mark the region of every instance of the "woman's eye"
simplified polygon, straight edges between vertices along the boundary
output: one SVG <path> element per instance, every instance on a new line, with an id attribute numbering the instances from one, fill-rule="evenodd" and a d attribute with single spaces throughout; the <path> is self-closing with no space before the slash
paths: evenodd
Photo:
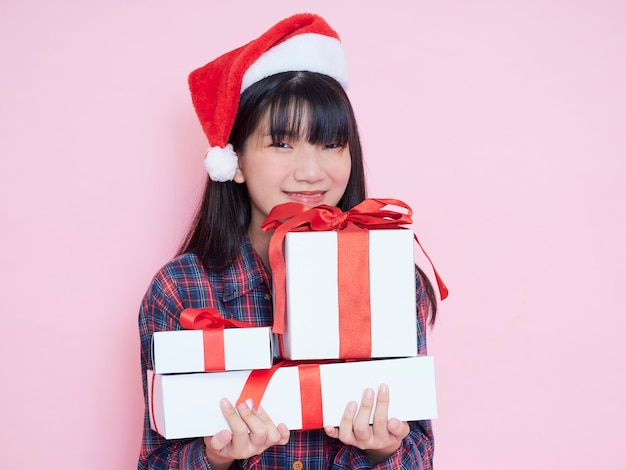
<path id="1" fill-rule="evenodd" d="M 273 142 L 272 145 L 273 147 L 282 148 L 289 148 L 289 144 L 282 142 Z"/>
<path id="2" fill-rule="evenodd" d="M 341 147 L 341 145 L 334 143 L 329 143 L 324 145 L 324 148 L 329 149 L 336 149 Z"/>

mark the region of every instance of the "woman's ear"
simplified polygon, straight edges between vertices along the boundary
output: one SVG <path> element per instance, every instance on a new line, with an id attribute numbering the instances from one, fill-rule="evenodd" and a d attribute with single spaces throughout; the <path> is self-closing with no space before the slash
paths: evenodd
<path id="1" fill-rule="evenodd" d="M 233 178 L 233 181 L 237 183 L 241 184 L 245 182 L 245 178 L 243 173 L 238 164 L 236 171 L 235 169 L 235 174 Z"/>

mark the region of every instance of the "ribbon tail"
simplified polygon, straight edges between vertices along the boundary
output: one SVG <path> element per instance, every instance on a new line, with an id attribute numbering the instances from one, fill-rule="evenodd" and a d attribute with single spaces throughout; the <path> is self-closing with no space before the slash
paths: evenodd
<path id="1" fill-rule="evenodd" d="M 447 287 L 434 267 L 433 268 L 433 269 L 436 280 L 440 295 L 440 300 L 442 301 L 448 297 L 448 289 Z"/>
<path id="2" fill-rule="evenodd" d="M 440 293 L 440 299 L 443 300 L 448 297 L 448 289 L 441 278 L 436 270 L 434 270 L 435 275 L 438 286 Z"/>
<path id="3" fill-rule="evenodd" d="M 420 248 L 428 260 L 433 270 L 439 291 L 440 295 L 440 300 L 443 301 L 448 295 L 448 289 L 444 283 L 442 279 L 438 273 L 431 259 L 422 246 L 414 232 L 414 238 Z"/>
<path id="4" fill-rule="evenodd" d="M 236 406 L 244 402 L 251 398 L 253 409 L 258 409 L 267 387 L 272 377 L 278 369 L 284 365 L 284 362 L 278 362 L 269 369 L 262 369 L 252 370 L 248 377 L 236 402 Z"/>
<path id="5" fill-rule="evenodd" d="M 273 300 L 274 298 L 273 319 L 272 332 L 276 334 L 283 334 L 285 329 L 286 301 L 285 297 L 286 293 L 286 276 L 283 252 L 283 241 L 286 231 L 281 230 L 284 226 L 277 228 L 270 241 L 269 252 L 270 264 L 272 272 Z"/>

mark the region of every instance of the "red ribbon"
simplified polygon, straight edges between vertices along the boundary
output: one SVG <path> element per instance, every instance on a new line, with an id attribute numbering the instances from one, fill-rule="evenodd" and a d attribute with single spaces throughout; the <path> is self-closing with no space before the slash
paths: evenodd
<path id="1" fill-rule="evenodd" d="M 298 368 L 300 387 L 301 403 L 302 425 L 302 430 L 315 429 L 323 428 L 323 411 L 321 381 L 319 364 L 299 364 Z"/>
<path id="2" fill-rule="evenodd" d="M 371 325 L 371 309 L 369 291 L 370 282 L 369 275 L 369 231 L 358 227 L 352 223 L 348 223 L 345 229 L 337 232 L 338 261 L 337 266 L 338 281 L 339 333 L 339 358 L 371 358 L 372 338 Z M 359 274 L 360 282 L 353 282 L 355 273 Z"/>
<path id="3" fill-rule="evenodd" d="M 253 408 L 257 409 L 259 406 L 271 379 L 275 372 L 281 367 L 294 366 L 298 366 L 298 371 L 300 387 L 302 426 L 302 430 L 313 429 L 318 429 L 323 427 L 323 410 L 321 384 L 321 380 L 319 368 L 319 364 L 315 363 L 298 363 L 290 361 L 281 361 L 273 365 L 272 369 L 260 370 L 253 370 L 248 377 L 239 397 L 236 403 L 236 406 L 250 398 Z"/>
<path id="4" fill-rule="evenodd" d="M 281 361 L 276 363 L 269 369 L 256 369 L 251 371 L 243 387 L 239 397 L 236 402 L 237 406 L 245 401 L 249 399 L 252 401 L 252 406 L 254 409 L 258 409 L 263 396 L 270 381 L 275 372 L 281 367 L 286 366 L 286 361 Z"/>
<path id="5" fill-rule="evenodd" d="M 182 327 L 186 329 L 203 330 L 204 371 L 221 371 L 225 370 L 224 329 L 227 327 L 234 327 L 247 328 L 254 327 L 254 325 L 233 319 L 224 319 L 217 310 L 212 308 L 198 309 L 189 308 L 182 311 L 180 315 L 180 323 Z"/>
<path id="6" fill-rule="evenodd" d="M 372 229 L 399 229 L 401 225 L 412 224 L 412 210 L 404 202 L 394 199 L 367 199 L 345 213 L 335 206 L 321 205 L 310 209 L 305 205 L 297 203 L 286 203 L 274 207 L 261 227 L 264 231 L 275 230 L 269 244 L 269 257 L 273 277 L 275 302 L 273 332 L 279 334 L 284 334 L 285 318 L 285 271 L 283 247 L 283 241 L 287 232 L 310 231 L 318 231 Z M 434 272 L 439 289 L 441 301 L 447 297 L 448 291 L 430 259 L 426 254 L 418 239 L 414 236 L 416 241 L 430 262 Z M 394 206 L 404 209 L 405 214 L 387 206 Z M 352 282 L 346 282 L 340 289 L 349 288 Z"/>

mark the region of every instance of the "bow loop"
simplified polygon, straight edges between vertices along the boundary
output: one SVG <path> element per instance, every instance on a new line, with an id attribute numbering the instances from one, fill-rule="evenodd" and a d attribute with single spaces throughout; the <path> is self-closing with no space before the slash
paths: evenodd
<path id="1" fill-rule="evenodd" d="M 286 203 L 274 207 L 260 228 L 265 231 L 280 229 L 281 234 L 289 231 L 304 230 L 324 231 L 341 230 L 351 223 L 361 228 L 396 228 L 400 225 L 412 224 L 412 212 L 409 206 L 401 201 L 394 199 L 367 199 L 350 210 L 344 212 L 336 206 L 322 205 L 310 208 L 303 204 L 295 203 Z M 394 206 L 399 208 L 403 211 L 395 210 Z"/>
<path id="2" fill-rule="evenodd" d="M 224 319 L 216 308 L 207 308 L 199 309 L 187 308 L 182 311 L 180 315 L 180 323 L 183 328 L 197 330 L 223 329 L 227 327 L 239 327 L 244 328 L 255 326 L 248 323 L 232 319 Z"/>

